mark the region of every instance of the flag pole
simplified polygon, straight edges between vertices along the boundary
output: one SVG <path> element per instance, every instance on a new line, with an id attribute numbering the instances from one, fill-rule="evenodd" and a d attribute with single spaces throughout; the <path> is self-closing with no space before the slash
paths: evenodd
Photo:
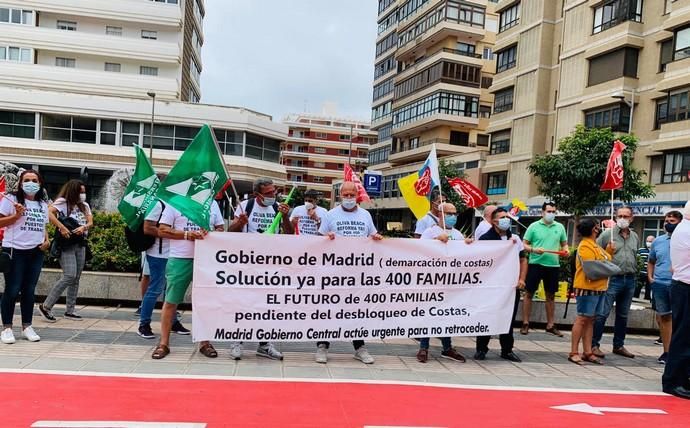
<path id="1" fill-rule="evenodd" d="M 235 208 L 239 207 L 241 202 L 233 180 L 230 175 L 225 162 L 222 151 L 221 151 L 214 132 L 212 127 L 208 124 L 206 124 L 209 128 L 216 148 L 220 157 L 223 161 L 222 164 L 227 176 L 230 181 L 232 190 L 237 202 L 237 206 Z M 224 192 L 230 203 L 231 203 L 231 198 L 227 194 L 227 192 Z"/>
<path id="2" fill-rule="evenodd" d="M 614 189 L 611 189 L 611 210 L 610 214 L 612 223 L 614 220 Z"/>

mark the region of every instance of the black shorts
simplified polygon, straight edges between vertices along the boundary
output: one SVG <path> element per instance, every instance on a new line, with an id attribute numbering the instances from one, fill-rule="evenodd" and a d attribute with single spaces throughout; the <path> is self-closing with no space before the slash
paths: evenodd
<path id="1" fill-rule="evenodd" d="M 540 282 L 543 282 L 545 293 L 550 294 L 555 294 L 559 288 L 559 267 L 549 267 L 537 264 L 529 264 L 526 280 L 526 291 L 532 295 L 537 291 Z"/>

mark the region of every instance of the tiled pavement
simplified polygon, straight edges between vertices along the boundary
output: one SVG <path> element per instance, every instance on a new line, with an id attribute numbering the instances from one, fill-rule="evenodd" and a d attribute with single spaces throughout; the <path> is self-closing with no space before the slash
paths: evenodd
<path id="1" fill-rule="evenodd" d="M 219 352 L 219 358 L 209 359 L 198 353 L 189 336 L 172 336 L 172 354 L 161 361 L 154 361 L 149 356 L 157 341 L 140 338 L 136 333 L 138 323 L 131 308 L 113 308 L 91 306 L 78 308 L 85 321 L 77 322 L 58 317 L 58 322 L 51 325 L 35 314 L 34 327 L 43 340 L 33 344 L 20 339 L 19 328 L 15 327 L 16 343 L 12 345 L 0 345 L 0 368 L 36 370 L 62 370 L 119 373 L 232 376 L 284 378 L 355 379 L 498 386 L 659 391 L 663 368 L 656 360 L 662 348 L 653 344 L 654 336 L 628 336 L 626 347 L 638 356 L 634 360 L 612 355 L 608 356 L 605 366 L 576 366 L 566 360 L 570 346 L 569 335 L 559 338 L 539 332 L 532 332 L 526 337 L 516 332 L 516 351 L 524 361 L 517 364 L 500 359 L 493 349 L 487 361 L 477 362 L 469 358 L 465 364 L 434 358 L 425 364 L 417 363 L 415 356 L 417 345 L 413 340 L 370 341 L 367 346 L 376 359 L 376 364 L 367 366 L 352 358 L 352 349 L 350 343 L 332 343 L 327 365 L 315 363 L 313 357 L 314 344 L 308 343 L 280 343 L 276 345 L 286 354 L 283 362 L 255 357 L 254 351 L 256 344 L 246 344 L 244 357 L 239 363 L 229 359 L 227 343 L 215 344 Z M 474 349 L 474 338 L 454 338 L 454 345 L 467 357 L 471 357 Z M 432 340 L 431 354 L 436 357 L 440 354 L 439 342 Z M 183 313 L 182 322 L 191 328 L 191 313 Z M 611 336 L 606 334 L 604 350 L 610 349 Z M 155 313 L 152 327 L 156 333 L 160 330 Z M 59 304 L 55 309 L 56 316 L 63 314 Z M 493 340 L 490 346 L 497 347 L 499 341 Z M 17 316 L 15 326 L 21 324 Z"/>

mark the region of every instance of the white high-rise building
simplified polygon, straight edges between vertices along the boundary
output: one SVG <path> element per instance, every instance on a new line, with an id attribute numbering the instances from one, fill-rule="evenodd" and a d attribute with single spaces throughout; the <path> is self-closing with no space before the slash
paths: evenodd
<path id="1" fill-rule="evenodd" d="M 214 128 L 227 163 L 241 192 L 249 191 L 249 181 L 259 176 L 268 176 L 282 182 L 287 176 L 279 158 L 280 144 L 287 135 L 287 126 L 273 122 L 270 116 L 235 107 L 200 105 L 201 88 L 204 0 L 0 0 L 0 159 L 38 169 L 44 175 L 52 196 L 66 179 L 79 176 L 81 167 L 88 166 L 88 191 L 93 196 L 116 169 L 134 165 L 132 144 L 137 143 L 147 148 L 153 143 L 153 165 L 158 170 L 165 171 L 171 167 L 203 123 L 210 123 Z M 155 103 L 155 123 L 151 139 L 152 103 Z"/>

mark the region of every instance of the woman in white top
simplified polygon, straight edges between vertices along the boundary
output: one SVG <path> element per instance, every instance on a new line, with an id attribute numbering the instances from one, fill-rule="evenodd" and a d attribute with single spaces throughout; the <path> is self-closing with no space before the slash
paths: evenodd
<path id="1" fill-rule="evenodd" d="M 49 209 L 50 221 L 59 231 L 64 239 L 75 238 L 76 243 L 69 244 L 61 248 L 60 263 L 63 270 L 63 275 L 53 286 L 43 304 L 39 305 L 39 313 L 49 322 L 55 322 L 56 318 L 52 313 L 52 307 L 67 288 L 65 319 L 81 321 L 82 317 L 75 313 L 75 308 L 81 274 L 85 264 L 86 242 L 86 237 L 93 224 L 93 217 L 89 206 L 86 202 L 86 188 L 80 180 L 73 179 L 64 184 L 57 197 Z M 60 216 L 70 217 L 76 220 L 79 226 L 71 231 L 57 219 Z"/>
<path id="2" fill-rule="evenodd" d="M 45 226 L 48 221 L 48 210 L 47 197 L 41 176 L 35 170 L 25 170 L 19 177 L 17 192 L 0 197 L 0 228 L 6 228 L 1 252 L 8 254 L 11 258 L 8 271 L 4 272 L 5 288 L 0 304 L 3 330 L 0 336 L 2 343 L 10 344 L 15 342 L 12 326 L 16 300 L 21 295 L 20 303 L 22 320 L 22 336 L 32 342 L 40 341 L 39 337 L 32 328 L 32 322 L 35 288 L 41 272 L 44 258 L 43 251 L 50 246 Z"/>

